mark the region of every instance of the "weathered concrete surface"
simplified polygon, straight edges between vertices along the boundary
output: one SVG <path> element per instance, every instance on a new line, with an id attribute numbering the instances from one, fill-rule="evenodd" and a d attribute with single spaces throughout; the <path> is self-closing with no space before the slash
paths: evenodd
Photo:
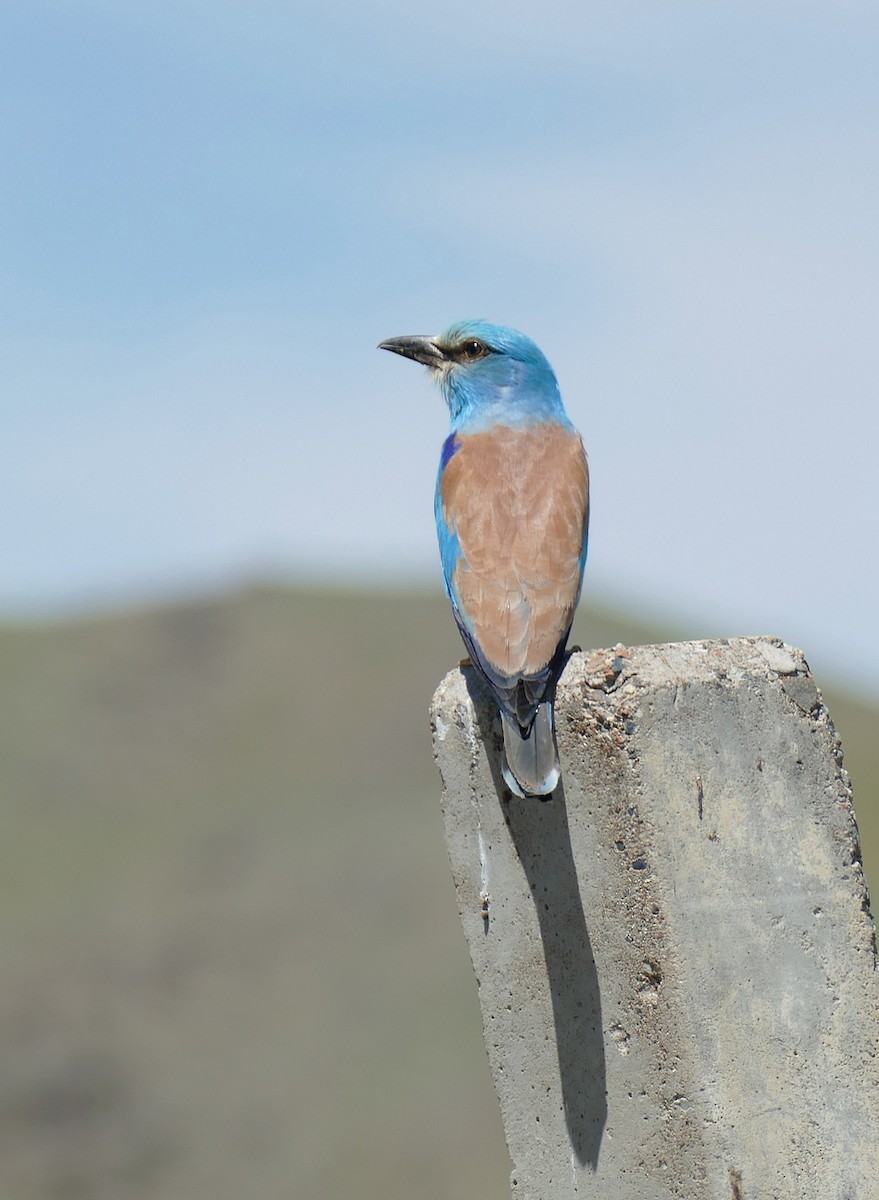
<path id="1" fill-rule="evenodd" d="M 444 819 L 460 912 L 480 990 L 486 1043 L 512 1159 L 512 1194 L 532 1200 L 564 1200 L 576 1196 L 621 1200 L 805 1200 L 864 1200 L 879 1197 L 879 976 L 854 818 L 838 739 L 800 652 L 770 638 L 630 648 L 573 655 L 559 688 L 557 726 L 564 778 L 551 803 L 511 798 L 499 771 L 500 731 L 471 668 L 449 674 L 436 693 L 432 713 L 436 757 L 442 774 Z"/>

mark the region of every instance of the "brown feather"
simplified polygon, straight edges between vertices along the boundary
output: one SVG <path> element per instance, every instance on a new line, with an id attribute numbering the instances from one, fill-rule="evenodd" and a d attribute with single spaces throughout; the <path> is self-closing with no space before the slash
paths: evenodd
<path id="1" fill-rule="evenodd" d="M 492 666 L 507 676 L 536 675 L 547 666 L 572 620 L 580 583 L 579 559 L 588 517 L 588 467 L 580 436 L 571 430 L 553 425 L 518 429 L 500 426 L 483 433 L 459 437 L 460 445 L 442 473 L 441 496 L 445 523 L 457 532 L 462 554 L 452 581 L 460 609 L 472 625 L 478 646 Z"/>

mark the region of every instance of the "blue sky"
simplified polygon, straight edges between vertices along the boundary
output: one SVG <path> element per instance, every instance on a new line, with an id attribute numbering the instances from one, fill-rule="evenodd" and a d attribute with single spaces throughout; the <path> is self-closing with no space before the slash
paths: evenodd
<path id="1" fill-rule="evenodd" d="M 594 511 L 587 589 L 636 612 L 678 618 L 693 632 L 775 632 L 804 646 L 817 670 L 869 685 L 876 671 L 879 325 L 879 12 L 872 3 L 592 3 L 375 4 L 89 0 L 68 4 L 7 0 L 0 15 L 0 304 L 0 403 L 6 435 L 0 448 L 0 608 L 8 614 L 57 612 L 278 573 L 306 578 L 439 581 L 432 517 L 433 474 L 446 423 L 441 401 L 419 369 L 374 349 L 380 339 L 478 315 L 524 329 L 546 350 L 591 456 Z"/>

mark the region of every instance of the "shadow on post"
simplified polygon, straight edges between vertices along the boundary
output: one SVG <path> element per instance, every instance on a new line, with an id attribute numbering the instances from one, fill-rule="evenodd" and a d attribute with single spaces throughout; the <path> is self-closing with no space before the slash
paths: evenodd
<path id="1" fill-rule="evenodd" d="M 550 802 L 513 797 L 503 781 L 500 765 L 501 736 L 496 712 L 473 668 L 462 669 L 479 721 L 496 791 L 532 896 L 538 918 L 550 989 L 565 1117 L 572 1148 L 579 1163 L 596 1170 L 607 1116 L 605 1057 L 599 981 L 582 905 L 569 832 L 563 782 L 558 786 Z"/>

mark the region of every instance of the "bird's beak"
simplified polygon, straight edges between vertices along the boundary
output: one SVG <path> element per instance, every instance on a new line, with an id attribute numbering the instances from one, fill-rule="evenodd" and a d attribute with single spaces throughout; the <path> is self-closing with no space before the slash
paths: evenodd
<path id="1" fill-rule="evenodd" d="M 387 350 L 411 359 L 432 368 L 439 368 L 446 360 L 445 353 L 433 337 L 425 335 L 409 335 L 391 338 L 379 343 L 378 348 Z"/>

